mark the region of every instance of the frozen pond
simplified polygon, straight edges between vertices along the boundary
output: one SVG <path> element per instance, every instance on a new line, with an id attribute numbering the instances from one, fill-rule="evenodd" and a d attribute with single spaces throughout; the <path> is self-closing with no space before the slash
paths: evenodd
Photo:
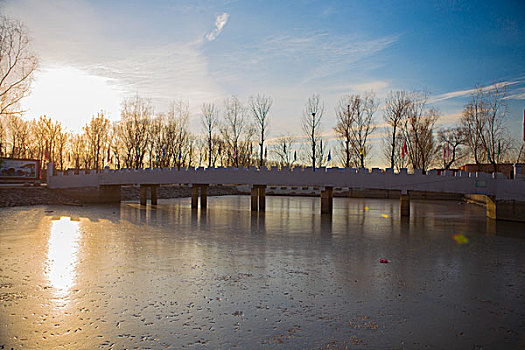
<path id="1" fill-rule="evenodd" d="M 145 208 L 131 202 L 112 206 L 67 207 L 47 206 L 0 209 L 0 348 L 130 349 L 199 348 L 385 348 L 389 349 L 418 348 L 525 348 L 525 224 L 486 221 L 484 208 L 451 201 L 413 201 L 410 221 L 399 219 L 399 201 L 335 198 L 333 218 L 321 216 L 319 198 L 267 197 L 267 210 L 265 214 L 250 213 L 249 196 L 209 197 L 207 211 L 191 211 L 189 199 L 160 200 L 158 206 Z M 389 263 L 379 263 L 380 258 L 387 258 Z"/>

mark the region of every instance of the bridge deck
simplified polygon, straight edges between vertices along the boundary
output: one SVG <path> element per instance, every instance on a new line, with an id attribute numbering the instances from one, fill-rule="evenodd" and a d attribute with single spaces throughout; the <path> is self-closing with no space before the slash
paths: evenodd
<path id="1" fill-rule="evenodd" d="M 338 168 L 321 168 L 317 169 L 307 168 L 281 169 L 253 168 L 196 168 L 182 169 L 170 168 L 104 170 L 98 173 L 93 171 L 89 174 L 82 172 L 77 175 L 65 175 L 59 172 L 56 176 L 48 176 L 48 187 L 53 188 L 67 188 L 109 185 L 135 185 L 190 184 L 235 184 L 281 186 L 302 186 L 341 187 L 371 189 L 398 190 L 404 192 L 413 190 L 422 191 L 467 194 L 481 194 L 491 196 L 497 199 L 508 200 L 525 201 L 525 180 L 522 175 L 513 180 L 509 180 L 502 173 L 495 174 L 460 172 L 454 173 L 445 171 L 438 175 L 438 171 L 432 171 L 424 175 L 418 170 L 408 174 L 407 169 L 403 169 L 398 173 L 394 173 L 391 168 L 383 171 L 377 168 L 372 169 Z"/>

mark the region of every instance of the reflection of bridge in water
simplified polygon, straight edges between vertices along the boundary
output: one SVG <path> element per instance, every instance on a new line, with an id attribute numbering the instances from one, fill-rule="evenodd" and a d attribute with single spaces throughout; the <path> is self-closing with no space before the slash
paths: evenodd
<path id="1" fill-rule="evenodd" d="M 517 173 L 514 179 L 510 180 L 500 173 L 493 174 L 481 173 L 437 171 L 433 169 L 424 175 L 419 169 L 409 174 L 406 168 L 397 173 L 390 169 L 383 170 L 375 168 L 370 171 L 366 169 L 342 168 L 300 168 L 233 168 L 195 168 L 183 169 L 169 168 L 104 170 L 98 173 L 81 171 L 77 174 L 66 174 L 59 172 L 54 176 L 51 162 L 48 167 L 48 187 L 54 189 L 67 189 L 71 193 L 75 193 L 87 201 L 100 202 L 120 202 L 122 185 L 140 185 L 140 204 L 146 205 L 149 191 L 152 204 L 157 204 L 157 190 L 159 185 L 176 184 L 186 184 L 191 186 L 191 206 L 196 209 L 200 203 L 201 208 L 207 207 L 207 189 L 210 184 L 225 185 L 251 185 L 251 211 L 265 211 L 266 186 L 315 186 L 321 188 L 321 212 L 330 214 L 332 210 L 333 194 L 334 188 L 381 190 L 397 192 L 399 196 L 402 216 L 410 216 L 410 191 L 459 194 L 485 203 L 487 208 L 487 216 L 491 218 L 525 221 L 525 183 L 523 175 Z"/>

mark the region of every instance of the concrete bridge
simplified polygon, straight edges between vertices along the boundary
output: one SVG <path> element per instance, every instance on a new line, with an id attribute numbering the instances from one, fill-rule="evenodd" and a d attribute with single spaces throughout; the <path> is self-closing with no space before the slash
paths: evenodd
<path id="1" fill-rule="evenodd" d="M 410 191 L 450 193 L 481 197 L 486 204 L 488 218 L 525 221 L 525 176 L 517 171 L 514 179 L 510 180 L 500 173 L 490 174 L 484 173 L 454 172 L 430 170 L 426 175 L 417 169 L 412 173 L 408 173 L 406 168 L 394 173 L 393 169 L 339 168 L 292 168 L 225 168 L 191 168 L 185 169 L 170 168 L 103 170 L 97 172 L 93 170 L 88 173 L 81 171 L 77 174 L 65 174 L 59 171 L 53 176 L 53 164 L 49 162 L 47 182 L 50 189 L 86 189 L 94 201 L 103 202 L 119 202 L 121 185 L 140 185 L 140 203 L 146 205 L 149 189 L 152 204 L 157 204 L 157 189 L 159 185 L 174 184 L 191 184 L 192 207 L 197 209 L 200 190 L 200 207 L 205 208 L 207 204 L 207 188 L 210 184 L 233 185 L 251 185 L 251 209 L 255 211 L 264 211 L 266 186 L 315 186 L 321 188 L 321 213 L 332 213 L 333 189 L 342 187 L 358 189 L 374 189 L 400 192 L 401 216 L 409 216 Z"/>

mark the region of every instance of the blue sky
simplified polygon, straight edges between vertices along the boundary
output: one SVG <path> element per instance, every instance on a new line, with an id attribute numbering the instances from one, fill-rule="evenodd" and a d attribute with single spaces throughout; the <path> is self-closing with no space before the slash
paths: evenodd
<path id="1" fill-rule="evenodd" d="M 234 94 L 246 101 L 248 96 L 260 93 L 271 95 L 274 101 L 271 117 L 271 136 L 299 134 L 302 110 L 307 99 L 312 93 L 319 93 L 325 102 L 324 131 L 328 135 L 335 124 L 334 108 L 339 96 L 373 89 L 378 98 L 383 99 L 389 91 L 399 89 L 427 89 L 443 116 L 442 125 L 454 123 L 468 99 L 468 91 L 477 84 L 489 85 L 495 82 L 514 82 L 509 87 L 509 127 L 516 139 L 520 137 L 525 97 L 525 1 L 413 1 L 395 2 L 373 1 L 168 1 L 6 0 L 2 4 L 2 11 L 23 21 L 31 33 L 35 50 L 41 56 L 41 68 L 36 77 L 32 95 L 24 103 L 30 117 L 47 114 L 60 120 L 75 131 L 100 109 L 105 109 L 113 120 L 119 119 L 120 99 L 137 93 L 152 99 L 157 111 L 162 112 L 173 99 L 187 99 L 193 112 L 191 125 L 195 132 L 199 131 L 199 109 L 202 102 L 216 101 L 221 104 L 224 97 Z M 375 116 L 379 125 L 382 121 L 381 110 Z"/>

